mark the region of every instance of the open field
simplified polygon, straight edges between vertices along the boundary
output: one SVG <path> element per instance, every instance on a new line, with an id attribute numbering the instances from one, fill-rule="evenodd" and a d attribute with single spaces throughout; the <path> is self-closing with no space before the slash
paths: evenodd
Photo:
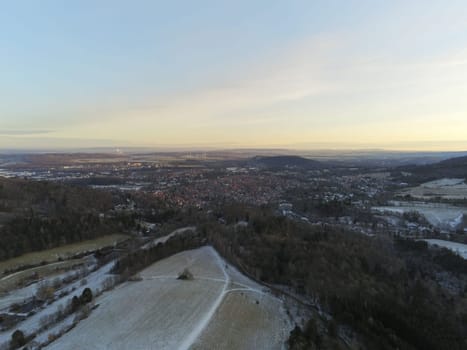
<path id="1" fill-rule="evenodd" d="M 458 179 L 444 178 L 441 179 L 424 183 L 416 187 L 404 189 L 398 194 L 402 196 L 409 195 L 415 198 L 422 199 L 433 199 L 439 197 L 445 199 L 467 199 L 467 185 L 464 181 L 464 179 Z"/>
<path id="2" fill-rule="evenodd" d="M 67 258 L 79 253 L 96 250 L 126 240 L 128 236 L 121 234 L 114 234 L 105 236 L 92 240 L 85 241 L 38 252 L 29 253 L 15 258 L 0 262 L 0 274 L 4 274 L 5 271 L 28 265 L 37 265 L 43 262 L 51 263 L 59 260 L 59 258 Z"/>
<path id="3" fill-rule="evenodd" d="M 430 224 L 441 229 L 456 229 L 462 222 L 464 215 L 467 215 L 467 208 L 434 203 L 412 202 L 395 202 L 395 205 L 389 206 L 380 206 L 371 208 L 375 211 L 380 212 L 388 212 L 397 214 L 401 214 L 415 211 L 423 215 Z"/>
<path id="4" fill-rule="evenodd" d="M 56 274 L 71 267 L 75 265 L 82 264 L 87 260 L 84 258 L 82 259 L 75 259 L 58 262 L 32 268 L 13 273 L 4 277 L 0 278 L 0 296 L 4 293 L 16 288 L 23 281 L 29 278 L 33 274 L 35 274 L 37 279 Z"/>
<path id="5" fill-rule="evenodd" d="M 227 349 L 231 350 L 242 349 L 281 349 L 284 341 L 288 335 L 289 330 L 288 322 L 284 319 L 279 319 L 275 316 L 282 306 L 280 301 L 276 299 L 271 299 L 270 294 L 260 294 L 254 291 L 242 290 L 228 292 L 221 305 L 206 330 L 195 343 L 192 348 L 197 350 L 208 349 Z"/>
<path id="6" fill-rule="evenodd" d="M 282 301 L 274 297 L 262 287 L 244 277 L 233 267 L 224 262 L 212 247 L 203 247 L 198 249 L 182 252 L 154 264 L 140 273 L 142 281 L 136 282 L 129 282 L 104 295 L 96 300 L 99 306 L 88 318 L 82 321 L 72 330 L 51 344 L 47 349 L 178 349 L 232 349 L 245 348 L 268 349 L 282 349 L 291 327 L 288 318 L 282 307 Z M 195 279 L 186 281 L 178 280 L 177 276 L 185 268 L 189 268 Z"/>
<path id="7" fill-rule="evenodd" d="M 36 293 L 39 285 L 45 282 L 52 284 L 53 280 L 63 278 L 63 277 L 72 275 L 77 270 L 71 270 L 67 271 L 63 271 L 57 270 L 52 274 L 44 278 L 39 278 L 33 282 L 24 286 L 18 288 L 17 286 L 10 289 L 8 293 L 0 293 L 0 311 L 5 309 L 9 307 L 14 303 L 21 303 L 29 298 L 33 297 Z M 89 258 L 87 266 L 91 266 L 91 260 Z M 83 258 L 83 263 L 85 260 Z"/>
<path id="8" fill-rule="evenodd" d="M 197 281 L 185 282 L 172 279 L 155 281 L 148 280 L 135 283 L 118 288 L 97 302 L 101 304 L 87 319 L 81 322 L 70 332 L 55 342 L 51 344 L 50 349 L 177 349 L 180 341 L 198 321 L 203 312 L 213 301 L 222 288 L 217 282 Z M 189 287 L 181 287 L 180 283 L 190 283 Z"/>
<path id="9" fill-rule="evenodd" d="M 105 282 L 111 275 L 109 274 L 114 265 L 115 261 L 112 261 L 94 271 L 85 277 L 86 282 L 84 285 L 80 279 L 79 279 L 63 287 L 60 291 L 68 291 L 69 295 L 64 297 L 56 298 L 53 302 L 49 303 L 44 307 L 39 309 L 32 315 L 21 322 L 14 328 L 0 333 L 0 348 L 4 350 L 3 344 L 7 343 L 11 338 L 11 336 L 15 329 L 21 329 L 25 334 L 29 335 L 35 333 L 41 328 L 42 320 L 45 317 L 55 314 L 60 310 L 63 310 L 70 300 L 72 295 L 80 295 L 85 288 L 90 288 L 94 294 L 95 294 L 104 287 Z M 23 291 L 19 290 L 13 292 L 5 298 L 10 299 L 21 296 L 22 294 L 27 293 L 35 294 L 36 290 L 40 283 L 37 283 Z"/>

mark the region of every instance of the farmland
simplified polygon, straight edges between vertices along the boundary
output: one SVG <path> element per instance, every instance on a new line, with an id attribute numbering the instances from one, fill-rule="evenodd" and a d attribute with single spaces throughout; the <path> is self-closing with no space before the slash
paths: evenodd
<path id="1" fill-rule="evenodd" d="M 8 314 L 4 308 L 12 302 L 19 302 L 22 298 L 27 302 L 33 295 L 37 295 L 38 289 L 45 283 L 51 283 L 58 278 L 63 279 L 74 275 L 78 277 L 54 291 L 53 296 L 46 305 L 35 309 L 34 312 L 22 316 L 15 328 L 20 329 L 27 335 L 41 335 L 42 331 L 48 335 L 52 331 L 48 330 L 43 331 L 48 319 L 52 319 L 55 314 L 62 312 L 70 301 L 70 293 L 81 293 L 85 288 L 89 288 L 96 294 L 103 289 L 107 279 L 109 278 L 109 273 L 115 262 L 111 262 L 100 267 L 95 266 L 90 266 L 86 273 L 82 274 L 78 271 L 70 271 L 52 278 L 42 280 L 20 289 L 10 292 L 10 294 L 0 298 L 1 311 Z M 0 349 L 7 349 L 7 345 L 14 330 L 8 327 L 0 331 Z M 59 323 L 55 326 L 59 328 L 64 325 Z M 21 314 L 12 313 L 19 317 Z M 85 275 L 85 279 L 79 278 Z M 74 315 L 70 318 L 73 319 Z"/>
<path id="2" fill-rule="evenodd" d="M 72 330 L 50 345 L 49 349 L 80 349 L 84 348 L 105 349 L 203 349 L 216 347 L 220 349 L 253 348 L 282 349 L 292 327 L 282 306 L 282 301 L 271 295 L 267 290 L 243 276 L 233 267 L 222 260 L 215 250 L 209 246 L 194 250 L 182 252 L 154 264 L 140 273 L 141 281 L 126 283 L 96 300 L 99 306 L 88 318 L 82 321 Z M 180 272 L 186 268 L 193 274 L 194 280 L 184 281 L 177 279 Z"/>
<path id="3" fill-rule="evenodd" d="M 422 199 L 426 200 L 439 198 L 448 199 L 458 199 L 462 200 L 467 198 L 467 185 L 464 181 L 464 179 L 452 178 L 444 178 L 438 180 L 427 182 L 415 187 L 404 189 L 398 194 L 402 196 L 409 195 L 418 199 Z"/>
<path id="4" fill-rule="evenodd" d="M 0 295 L 11 290 L 20 285 L 31 276 L 35 275 L 36 278 L 41 277 L 48 276 L 56 274 L 61 271 L 69 269 L 76 265 L 84 264 L 87 259 L 83 258 L 84 259 L 73 259 L 60 262 L 57 262 L 20 271 L 10 274 L 4 277 L 0 278 Z"/>
<path id="5" fill-rule="evenodd" d="M 10 269 L 16 269 L 25 266 L 34 266 L 19 271 L 10 273 L 0 278 L 0 310 L 8 309 L 13 304 L 18 303 L 22 303 L 32 298 L 36 294 L 38 285 L 44 281 L 51 281 L 55 279 L 59 279 L 68 274 L 78 271 L 82 268 L 95 266 L 95 259 L 89 255 L 82 258 L 70 259 L 60 261 L 60 258 L 67 258 L 79 253 L 95 251 L 100 248 L 112 245 L 128 238 L 128 236 L 122 235 L 111 235 L 96 239 L 39 252 L 31 253 L 9 260 L 0 263 L 3 273 Z"/>
<path id="6" fill-rule="evenodd" d="M 77 254 L 90 251 L 94 251 L 103 247 L 109 246 L 127 239 L 128 236 L 121 234 L 114 234 L 105 236 L 95 239 L 73 244 L 66 245 L 47 250 L 25 254 L 21 256 L 0 262 L 0 273 L 4 273 L 8 270 L 15 269 L 22 266 L 37 265 L 41 264 L 45 262 L 50 263 L 59 261 L 61 259 L 65 259 Z"/>
<path id="7" fill-rule="evenodd" d="M 454 229 L 462 223 L 463 217 L 467 212 L 467 208 L 454 206 L 438 203 L 411 202 L 395 201 L 389 206 L 383 206 L 373 207 L 373 210 L 379 212 L 384 212 L 397 214 L 401 214 L 411 212 L 417 212 L 424 216 L 429 223 L 434 226 L 443 229 Z"/>

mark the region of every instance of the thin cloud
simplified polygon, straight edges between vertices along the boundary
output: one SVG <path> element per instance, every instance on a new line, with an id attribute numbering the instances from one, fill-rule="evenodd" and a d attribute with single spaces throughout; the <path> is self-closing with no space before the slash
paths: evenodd
<path id="1" fill-rule="evenodd" d="M 37 135 L 48 134 L 53 132 L 53 130 L 39 130 L 33 129 L 29 130 L 25 129 L 0 129 L 0 135 L 5 136 L 20 136 Z"/>

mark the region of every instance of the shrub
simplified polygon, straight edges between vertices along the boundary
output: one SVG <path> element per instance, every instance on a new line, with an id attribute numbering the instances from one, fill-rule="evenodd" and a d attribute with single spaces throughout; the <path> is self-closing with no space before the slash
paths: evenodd
<path id="1" fill-rule="evenodd" d="M 12 335 L 10 345 L 11 349 L 15 349 L 19 347 L 24 346 L 26 343 L 26 339 L 24 333 L 20 330 L 16 330 Z"/>
<path id="2" fill-rule="evenodd" d="M 93 296 L 92 292 L 90 288 L 85 288 L 82 293 L 80 299 L 82 304 L 86 304 L 92 301 L 93 297 Z"/>
<path id="3" fill-rule="evenodd" d="M 36 298 L 42 301 L 46 301 L 54 298 L 55 288 L 47 282 L 42 282 L 44 283 L 41 283 L 36 293 Z"/>
<path id="4" fill-rule="evenodd" d="M 182 273 L 179 274 L 178 279 L 181 280 L 193 280 L 194 276 L 193 275 L 188 269 L 189 268 L 185 268 Z"/>

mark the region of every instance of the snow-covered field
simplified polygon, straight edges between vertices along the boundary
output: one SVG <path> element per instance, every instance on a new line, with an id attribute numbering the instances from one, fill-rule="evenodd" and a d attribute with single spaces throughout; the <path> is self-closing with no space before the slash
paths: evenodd
<path id="1" fill-rule="evenodd" d="M 64 309 L 67 304 L 73 295 L 80 295 L 84 289 L 88 287 L 92 290 L 95 295 L 100 290 L 101 290 L 106 279 L 109 278 L 109 272 L 113 267 L 115 262 L 110 262 L 87 276 L 85 285 L 79 280 L 68 285 L 65 289 L 71 292 L 69 296 L 57 300 L 48 305 L 47 306 L 18 324 L 14 329 L 4 332 L 0 332 L 0 344 L 3 344 L 9 341 L 14 330 L 20 329 L 27 335 L 34 333 L 41 328 L 41 322 L 43 318 L 56 313 L 59 309 Z M 27 289 L 23 291 L 17 291 L 20 293 L 34 292 L 34 289 L 38 287 L 36 283 L 31 290 Z M 13 299 L 16 295 L 16 292 L 12 292 L 8 297 Z"/>
<path id="2" fill-rule="evenodd" d="M 55 276 L 45 278 L 24 287 L 16 289 L 4 294 L 0 295 L 0 311 L 4 311 L 10 307 L 14 303 L 21 303 L 26 300 L 33 297 L 36 293 L 39 287 L 43 283 L 48 283 L 52 284 L 56 278 L 64 278 L 71 275 L 76 272 L 72 271 L 54 275 Z"/>
<path id="3" fill-rule="evenodd" d="M 453 187 L 451 186 L 465 186 L 464 179 L 460 178 L 443 178 L 441 179 L 428 182 L 427 182 L 421 185 L 422 186 L 428 188 Z"/>
<path id="4" fill-rule="evenodd" d="M 456 253 L 465 259 L 467 259 L 467 244 L 458 243 L 454 242 L 436 239 L 425 239 L 424 241 L 428 242 L 428 244 L 446 248 Z"/>
<path id="5" fill-rule="evenodd" d="M 65 271 L 75 265 L 85 264 L 90 260 L 87 258 L 80 259 L 76 259 L 68 260 L 62 262 L 58 262 L 19 271 L 0 278 L 0 296 L 12 290 L 16 289 L 21 285 L 24 280 L 26 280 L 34 274 L 37 274 L 37 276 L 52 276 L 59 275 L 61 271 Z"/>
<path id="6" fill-rule="evenodd" d="M 441 204 L 422 203 L 410 202 L 395 202 L 395 205 L 391 206 L 385 206 L 373 207 L 372 209 L 379 212 L 390 212 L 400 214 L 407 212 L 415 211 L 424 216 L 431 225 L 444 229 L 455 229 L 458 225 L 462 223 L 463 215 L 467 215 L 467 208 L 452 206 Z"/>
<path id="7" fill-rule="evenodd" d="M 233 267 L 227 264 L 212 247 L 203 247 L 198 249 L 182 252 L 154 264 L 140 273 L 143 281 L 126 283 L 97 299 L 99 306 L 88 318 L 82 321 L 72 330 L 48 346 L 47 349 L 178 349 L 282 349 L 292 327 L 284 310 L 282 301 L 271 294 L 263 287 L 245 277 Z M 187 267 L 194 275 L 194 279 L 187 281 L 177 280 L 178 274 Z"/>
<path id="8" fill-rule="evenodd" d="M 426 199 L 438 197 L 449 199 L 462 199 L 467 198 L 467 185 L 464 181 L 464 179 L 454 178 L 443 178 L 441 179 L 424 183 L 419 186 L 411 188 L 407 188 L 399 193 L 403 196 L 409 194 L 415 198 Z"/>
<path id="9" fill-rule="evenodd" d="M 205 331 L 193 345 L 191 349 L 229 349 L 233 350 L 240 349 L 280 349 L 287 335 L 288 329 L 288 321 L 283 319 L 282 324 L 276 318 L 277 311 L 281 309 L 282 305 L 280 300 L 271 300 L 270 294 L 259 294 L 253 291 L 246 291 L 236 290 L 227 294 L 214 317 Z"/>

